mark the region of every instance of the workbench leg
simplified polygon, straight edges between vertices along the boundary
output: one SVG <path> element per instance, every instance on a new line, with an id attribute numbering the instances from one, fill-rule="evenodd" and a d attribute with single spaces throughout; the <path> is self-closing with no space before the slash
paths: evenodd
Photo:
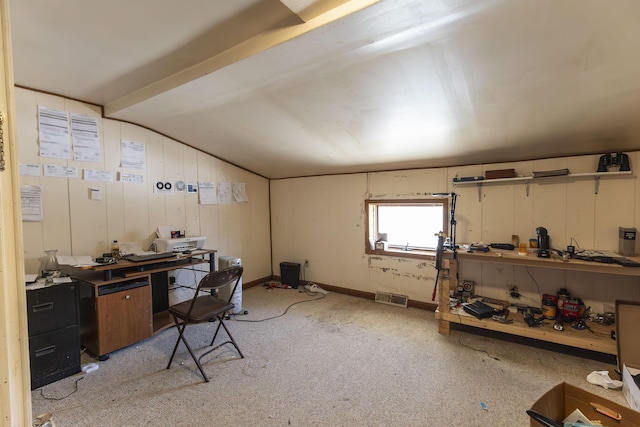
<path id="1" fill-rule="evenodd" d="M 445 335 L 450 335 L 450 323 L 451 322 L 440 319 L 438 325 L 438 333 Z"/>
<path id="2" fill-rule="evenodd" d="M 440 286 L 438 296 L 438 301 L 440 316 L 438 326 L 438 330 L 439 334 L 450 335 L 450 322 L 442 318 L 443 313 L 449 313 L 450 308 L 449 303 L 450 290 L 457 287 L 457 259 L 445 259 L 445 266 L 448 271 L 446 274 L 444 272 L 440 272 L 441 285 Z"/>

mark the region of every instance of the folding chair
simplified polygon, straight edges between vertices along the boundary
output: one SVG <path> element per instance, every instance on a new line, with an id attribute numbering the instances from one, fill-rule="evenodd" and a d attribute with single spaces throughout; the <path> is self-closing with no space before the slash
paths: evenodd
<path id="1" fill-rule="evenodd" d="M 224 287 L 233 285 L 230 300 L 233 296 L 243 274 L 243 267 L 237 266 L 208 273 L 199 283 L 193 299 L 182 302 L 169 307 L 169 313 L 173 316 L 179 335 L 167 367 L 169 369 L 181 340 L 183 342 L 199 369 L 205 381 L 210 382 L 200 361 L 203 357 L 224 345 L 231 344 L 235 347 L 241 358 L 245 358 L 224 322 L 223 317 L 227 311 L 233 309 L 234 303 L 216 298 L 217 290 Z M 212 321 L 218 319 L 217 328 L 209 346 L 213 346 L 221 326 L 225 329 L 229 339 L 208 350 L 197 358 L 184 334 L 186 328 L 188 324 Z M 211 292 L 201 295 L 201 291 L 206 290 Z"/>

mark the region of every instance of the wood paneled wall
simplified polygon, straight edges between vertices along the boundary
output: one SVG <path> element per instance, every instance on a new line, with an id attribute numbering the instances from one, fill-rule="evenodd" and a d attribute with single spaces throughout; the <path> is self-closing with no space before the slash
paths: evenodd
<path id="1" fill-rule="evenodd" d="M 640 152 L 629 153 L 633 174 L 602 177 L 596 195 L 594 178 L 551 178 L 530 183 L 528 196 L 524 182 L 484 184 L 479 191 L 476 185 L 453 185 L 452 177 L 484 175 L 485 170 L 514 168 L 519 175 L 526 176 L 535 171 L 568 168 L 573 174 L 596 172 L 599 156 L 579 156 L 501 164 L 489 164 L 457 167 L 276 180 L 271 181 L 273 246 L 273 271 L 278 274 L 280 261 L 304 263 L 309 258 L 309 269 L 303 269 L 307 280 L 364 292 L 382 291 L 408 295 L 412 300 L 431 302 L 435 273 L 434 263 L 421 260 L 364 254 L 364 200 L 368 198 L 389 199 L 418 198 L 430 193 L 455 191 L 458 195 L 456 208 L 457 243 L 484 242 L 511 242 L 511 235 L 518 235 L 522 242 L 536 236 L 536 228 L 541 226 L 548 229 L 553 247 L 564 248 L 572 242 L 585 249 L 618 250 L 618 226 L 640 228 L 640 186 L 635 171 L 640 165 Z M 560 287 L 566 287 L 598 312 L 610 308 L 615 299 L 640 299 L 640 279 L 629 277 L 617 277 L 475 262 L 466 262 L 462 264 L 460 278 L 476 281 L 476 293 L 506 300 L 508 287 L 516 284 L 523 295 L 520 302 L 539 306 L 541 293 L 556 293 Z"/>
<path id="2" fill-rule="evenodd" d="M 241 258 L 245 269 L 244 281 L 250 281 L 269 276 L 271 272 L 269 214 L 269 191 L 268 180 L 144 128 L 110 119 L 102 119 L 100 108 L 72 100 L 24 89 L 16 89 L 16 99 L 20 163 L 74 166 L 78 168 L 79 178 L 37 177 L 21 176 L 21 184 L 38 186 L 42 187 L 44 220 L 40 222 L 23 222 L 26 272 L 37 273 L 40 258 L 46 249 L 57 249 L 59 254 L 98 256 L 110 250 L 110 244 L 114 239 L 123 242 L 139 242 L 145 250 L 153 242 L 157 226 L 174 224 L 189 235 L 204 235 L 207 239 L 205 247 L 219 250 L 217 255 L 229 255 Z M 102 150 L 102 162 L 83 162 L 39 157 L 37 115 L 39 105 L 45 107 L 98 118 L 98 125 Z M 158 194 L 153 192 L 153 184 L 156 180 L 195 182 L 245 182 L 249 203 L 199 205 L 198 195 L 181 192 Z M 121 183 L 117 178 L 120 171 L 120 143 L 122 139 L 144 143 L 146 152 L 146 171 L 128 171 L 144 175 L 144 184 Z M 82 174 L 83 168 L 112 171 L 114 175 L 114 182 L 84 181 Z M 100 188 L 103 200 L 90 200 L 89 188 Z"/>

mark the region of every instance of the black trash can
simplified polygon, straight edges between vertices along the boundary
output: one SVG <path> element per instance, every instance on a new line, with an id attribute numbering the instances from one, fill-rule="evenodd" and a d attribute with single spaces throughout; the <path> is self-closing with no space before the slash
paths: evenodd
<path id="1" fill-rule="evenodd" d="M 281 282 L 283 285 L 287 285 L 293 288 L 298 288 L 299 284 L 300 268 L 300 263 L 285 262 L 281 262 L 280 265 L 281 278 Z"/>

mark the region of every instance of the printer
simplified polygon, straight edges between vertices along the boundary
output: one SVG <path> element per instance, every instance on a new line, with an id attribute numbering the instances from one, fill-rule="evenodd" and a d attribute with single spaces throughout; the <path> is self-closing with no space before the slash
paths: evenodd
<path id="1" fill-rule="evenodd" d="M 174 227 L 163 226 L 158 228 L 156 233 L 157 237 L 154 242 L 156 252 L 179 252 L 190 251 L 203 248 L 206 240 L 206 236 L 185 236 L 173 230 L 178 230 Z M 180 236 L 178 237 L 171 237 L 173 236 Z"/>

